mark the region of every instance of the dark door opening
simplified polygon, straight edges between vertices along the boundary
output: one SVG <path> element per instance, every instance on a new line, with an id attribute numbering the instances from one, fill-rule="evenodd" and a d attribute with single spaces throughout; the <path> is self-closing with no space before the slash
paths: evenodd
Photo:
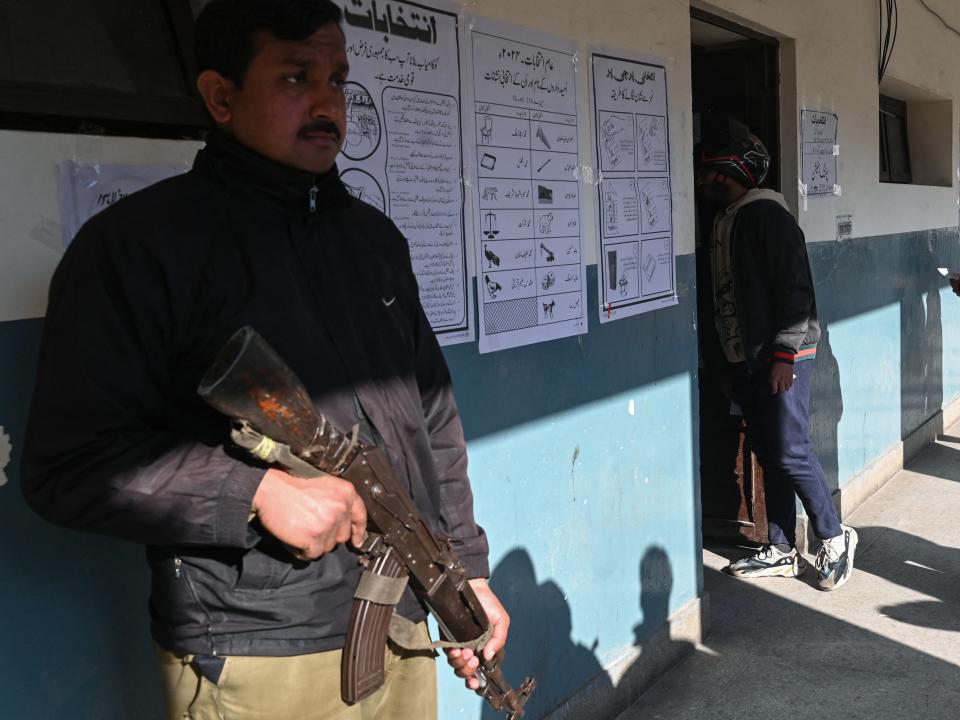
<path id="1" fill-rule="evenodd" d="M 713 360 L 721 352 L 714 329 L 709 235 L 713 217 L 698 203 L 696 251 L 698 297 L 698 334 L 702 361 L 699 382 L 700 404 L 700 466 L 704 537 L 727 541 L 762 543 L 768 541 L 762 472 L 751 450 L 744 423 L 721 388 L 722 380 Z M 743 122 L 765 143 L 773 158 L 764 187 L 780 190 L 779 135 L 779 48 L 778 41 L 698 10 L 691 10 L 692 94 L 695 145 L 699 140 L 699 119 L 702 113 L 712 110 L 726 112 Z"/>

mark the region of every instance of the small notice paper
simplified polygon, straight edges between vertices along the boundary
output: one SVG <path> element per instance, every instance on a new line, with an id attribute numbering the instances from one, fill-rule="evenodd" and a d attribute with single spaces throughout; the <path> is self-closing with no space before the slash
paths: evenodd
<path id="1" fill-rule="evenodd" d="M 840 149 L 836 144 L 838 120 L 837 115 L 832 113 L 801 109 L 802 170 L 801 183 L 806 186 L 805 195 L 809 196 L 826 195 L 839 195 L 837 171 L 837 157 Z"/>
<path id="2" fill-rule="evenodd" d="M 60 189 L 60 205 L 64 247 L 68 246 L 82 225 L 94 215 L 122 198 L 157 182 L 189 170 L 189 165 L 138 165 L 91 163 L 64 161 L 59 165 Z"/>

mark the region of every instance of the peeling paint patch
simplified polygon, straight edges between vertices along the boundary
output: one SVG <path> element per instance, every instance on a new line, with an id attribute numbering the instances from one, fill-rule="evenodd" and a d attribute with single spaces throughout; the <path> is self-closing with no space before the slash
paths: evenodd
<path id="1" fill-rule="evenodd" d="M 634 399 L 631 399 L 628 404 L 628 412 L 630 416 L 634 416 L 636 411 Z"/>
<path id="2" fill-rule="evenodd" d="M 0 486 L 7 484 L 8 479 L 4 471 L 10 461 L 12 449 L 9 435 L 5 434 L 3 426 L 0 426 Z"/>

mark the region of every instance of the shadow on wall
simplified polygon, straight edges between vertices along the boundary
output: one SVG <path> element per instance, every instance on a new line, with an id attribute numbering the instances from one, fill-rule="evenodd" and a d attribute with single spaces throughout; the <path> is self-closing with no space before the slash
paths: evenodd
<path id="1" fill-rule="evenodd" d="M 505 676 L 513 683 L 519 683 L 524 676 L 536 677 L 537 687 L 527 704 L 525 718 L 536 720 L 589 680 L 604 671 L 595 654 L 597 639 L 590 648 L 571 639 L 571 609 L 561 588 L 552 581 L 538 582 L 531 558 L 526 550 L 516 549 L 506 555 L 493 570 L 489 583 L 511 616 L 511 626 L 504 667 Z M 502 715 L 484 704 L 481 720 L 502 720 Z M 607 680 L 608 689 L 612 690 L 612 684 Z"/>
<path id="2" fill-rule="evenodd" d="M 818 242 L 807 245 L 816 288 L 822 333 L 811 391 L 811 435 L 832 490 L 840 487 L 839 467 L 838 427 L 846 406 L 848 412 L 868 411 L 863 422 L 886 427 L 896 416 L 902 440 L 939 412 L 944 401 L 943 360 L 943 335 L 940 294 L 946 282 L 937 271 L 937 266 L 960 266 L 960 252 L 956 228 L 848 240 L 842 243 Z M 843 329 L 843 345 L 857 347 L 858 356 L 843 358 L 845 367 L 853 370 L 881 362 L 900 367 L 900 393 L 896 404 L 879 389 L 870 397 L 843 397 L 839 362 L 833 351 L 830 334 L 836 324 L 894 304 L 900 308 L 899 328 L 889 328 L 889 335 L 877 335 L 847 324 Z"/>
<path id="3" fill-rule="evenodd" d="M 555 711 L 562 717 L 581 717 L 579 708 L 588 706 L 595 712 L 600 708 L 611 717 L 629 705 L 651 680 L 692 649 L 692 643 L 670 641 L 668 621 L 670 596 L 673 588 L 673 573 L 666 549 L 655 545 L 646 551 L 639 564 L 641 622 L 633 627 L 636 647 L 641 655 L 623 674 L 616 689 L 596 655 L 598 640 L 587 646 L 572 639 L 571 609 L 561 588 L 552 581 L 538 583 L 530 555 L 524 550 L 514 549 L 495 567 L 490 582 L 511 615 L 511 629 L 504 669 L 507 677 L 518 682 L 524 676 L 533 675 L 539 685 L 527 705 L 525 718 L 536 720 L 549 716 Z M 502 720 L 502 716 L 484 704 L 481 720 Z M 648 658 L 647 647 L 655 657 Z M 573 696 L 573 703 L 564 702 Z"/>
<path id="4" fill-rule="evenodd" d="M 81 720 L 118 717 L 154 720 L 160 716 L 159 688 L 148 633 L 148 577 L 141 548 L 113 540 L 76 533 L 46 525 L 26 507 L 20 495 L 18 468 L 42 325 L 39 321 L 0 323 L 0 347 L 15 349 L 0 361 L 6 382 L 0 383 L 0 423 L 12 437 L 14 453 L 0 504 L 0 548 L 4 548 L 4 580 L 0 585 L 0 612 L 20 619 L 4 638 L 6 650 L 23 660 L 0 675 L 0 697 L 13 696 L 0 715 L 26 718 L 44 714 Z M 677 306 L 601 326 L 597 319 L 596 266 L 588 270 L 590 334 L 482 356 L 474 343 L 445 349 L 454 376 L 465 428 L 471 440 L 678 376 L 696 375 L 696 342 L 692 309 L 692 257 L 677 258 L 682 298 Z M 526 561 L 526 571 L 509 561 L 504 572 L 513 579 L 514 607 L 530 608 L 522 623 L 535 629 L 524 642 L 513 642 L 509 668 L 537 675 L 545 685 L 534 698 L 544 712 L 602 670 L 591 648 L 570 641 L 571 613 L 558 586 L 548 583 L 537 585 L 529 555 L 520 550 Z M 688 398 L 670 397 L 670 402 L 692 403 L 690 424 L 661 431 L 691 436 L 691 454 L 697 456 L 696 397 L 691 391 Z M 536 649 L 549 637 L 550 656 Z M 692 483 L 696 478 L 680 477 L 677 482 Z M 689 531 L 698 532 L 693 517 Z"/>
<path id="5" fill-rule="evenodd" d="M 634 391 L 668 378 L 685 374 L 695 379 L 697 371 L 697 335 L 695 325 L 694 256 L 677 256 L 678 305 L 604 324 L 598 320 L 597 268 L 593 264 L 587 268 L 587 316 L 589 325 L 587 334 L 480 355 L 477 342 L 444 347 L 444 352 L 454 380 L 456 395 L 468 442 L 630 391 Z M 695 441 L 695 425 L 691 428 L 677 428 L 677 432 L 690 432 Z"/>
<path id="6" fill-rule="evenodd" d="M 646 551 L 640 563 L 640 608 L 642 615 L 642 622 L 634 627 L 634 644 L 641 654 L 626 671 L 619 681 L 619 686 L 627 689 L 629 696 L 620 698 L 618 711 L 623 709 L 645 690 L 663 673 L 694 650 L 693 644 L 686 641 L 675 641 L 670 638 L 669 613 L 669 602 L 673 584 L 673 574 L 667 553 L 662 547 L 654 546 Z"/>

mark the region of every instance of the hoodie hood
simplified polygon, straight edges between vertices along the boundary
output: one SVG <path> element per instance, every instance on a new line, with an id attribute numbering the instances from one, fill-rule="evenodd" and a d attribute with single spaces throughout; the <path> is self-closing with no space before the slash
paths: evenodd
<path id="1" fill-rule="evenodd" d="M 736 202 L 726 208 L 724 212 L 729 215 L 735 214 L 741 208 L 748 204 L 761 200 L 770 200 L 776 202 L 786 210 L 790 211 L 782 194 L 776 191 L 765 188 L 754 188 L 747 191 L 748 192 Z"/>

